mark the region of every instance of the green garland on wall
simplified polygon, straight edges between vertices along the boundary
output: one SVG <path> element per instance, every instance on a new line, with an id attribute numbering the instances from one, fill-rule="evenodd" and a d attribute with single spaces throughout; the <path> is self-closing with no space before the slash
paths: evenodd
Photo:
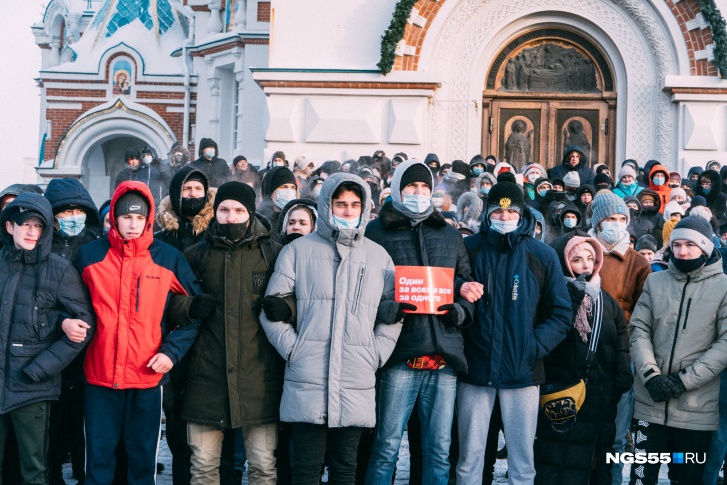
<path id="1" fill-rule="evenodd" d="M 724 79 L 727 79 L 727 34 L 726 23 L 720 11 L 713 0 L 698 0 L 702 14 L 711 26 L 713 40 L 715 44 L 713 64 L 718 68 L 720 76 Z"/>
<path id="2" fill-rule="evenodd" d="M 381 57 L 380 61 L 377 65 L 380 69 L 382 74 L 386 75 L 392 70 L 395 59 L 395 53 L 397 45 L 404 36 L 405 32 L 405 28 L 412 9 L 418 0 L 399 0 L 396 5 L 392 19 L 388 29 L 387 29 L 382 37 L 381 50 Z"/>

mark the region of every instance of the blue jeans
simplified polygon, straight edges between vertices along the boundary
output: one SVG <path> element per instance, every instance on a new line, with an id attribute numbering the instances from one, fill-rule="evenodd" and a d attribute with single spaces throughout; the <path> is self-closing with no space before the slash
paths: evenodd
<path id="1" fill-rule="evenodd" d="M 703 483 L 706 485 L 716 485 L 720 469 L 727 453 L 727 369 L 721 375 L 719 401 L 719 427 L 713 434 L 709 448 L 703 474 Z"/>
<path id="2" fill-rule="evenodd" d="M 373 446 L 366 475 L 366 485 L 390 485 L 398 456 L 401 440 L 414 405 L 418 398 L 419 417 L 421 422 L 423 461 L 422 482 L 429 485 L 448 484 L 450 464 L 448 460 L 451 440 L 451 429 L 454 412 L 457 379 L 455 370 L 449 367 L 433 371 L 411 369 L 403 363 L 383 371 L 380 376 L 377 388 L 377 421 Z"/>
<path id="3" fill-rule="evenodd" d="M 508 483 L 520 485 L 533 484 L 536 473 L 534 465 L 534 453 L 533 444 L 535 440 L 539 407 L 539 386 L 510 389 L 498 389 L 459 382 L 457 401 L 459 445 L 459 459 L 457 465 L 457 484 L 477 484 L 482 482 L 486 444 L 489 430 L 489 425 L 496 398 L 499 398 L 502 422 L 508 453 Z"/>
<path id="4" fill-rule="evenodd" d="M 616 428 L 615 442 L 613 447 L 615 453 L 622 453 L 625 451 L 626 439 L 626 432 L 630 429 L 633 416 L 634 400 L 634 389 L 632 385 L 630 390 L 623 394 L 620 399 L 617 406 L 617 413 L 615 422 Z M 612 485 L 621 485 L 623 482 L 623 463 L 616 463 L 611 466 L 612 480 Z M 634 365 L 632 362 L 631 366 L 632 374 L 634 373 Z"/>

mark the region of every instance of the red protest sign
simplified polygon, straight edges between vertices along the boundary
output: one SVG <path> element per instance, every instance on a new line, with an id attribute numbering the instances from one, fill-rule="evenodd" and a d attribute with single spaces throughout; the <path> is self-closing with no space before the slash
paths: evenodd
<path id="1" fill-rule="evenodd" d="M 417 307 L 417 311 L 405 311 L 406 313 L 429 314 L 443 314 L 444 312 L 436 311 L 439 306 L 454 303 L 454 269 L 450 268 L 419 266 L 396 266 L 395 271 L 396 286 L 395 291 L 395 301 L 412 304 Z"/>

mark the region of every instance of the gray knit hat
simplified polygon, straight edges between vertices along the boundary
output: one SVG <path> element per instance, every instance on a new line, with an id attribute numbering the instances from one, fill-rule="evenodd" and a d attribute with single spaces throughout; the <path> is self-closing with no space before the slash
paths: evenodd
<path id="1" fill-rule="evenodd" d="M 630 211 L 623 199 L 611 192 L 607 192 L 599 192 L 594 198 L 592 204 L 592 216 L 591 223 L 593 228 L 597 227 L 600 222 L 610 216 L 616 214 L 621 214 L 626 216 L 627 222 L 627 226 L 630 222 Z"/>
<path id="2" fill-rule="evenodd" d="M 563 178 L 564 183 L 566 187 L 577 188 L 581 185 L 580 177 L 577 171 L 573 170 L 568 172 Z"/>
<path id="3" fill-rule="evenodd" d="M 618 175 L 618 181 L 620 182 L 621 178 L 628 175 L 636 179 L 637 175 L 635 170 L 632 168 L 630 164 L 627 164 L 622 167 Z"/>
<path id="4" fill-rule="evenodd" d="M 714 249 L 714 245 L 711 239 L 713 234 L 712 228 L 709 222 L 701 217 L 695 216 L 690 216 L 681 220 L 674 228 L 671 234 L 669 244 L 671 245 L 675 240 L 682 239 L 692 242 L 701 248 L 708 258 Z"/>

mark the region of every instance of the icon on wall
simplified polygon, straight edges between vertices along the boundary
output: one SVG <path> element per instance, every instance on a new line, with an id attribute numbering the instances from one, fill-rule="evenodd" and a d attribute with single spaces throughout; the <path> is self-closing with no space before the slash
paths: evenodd
<path id="1" fill-rule="evenodd" d="M 120 60 L 114 65 L 112 78 L 113 82 L 113 95 L 130 95 L 131 93 L 132 71 L 130 62 L 124 60 Z"/>

